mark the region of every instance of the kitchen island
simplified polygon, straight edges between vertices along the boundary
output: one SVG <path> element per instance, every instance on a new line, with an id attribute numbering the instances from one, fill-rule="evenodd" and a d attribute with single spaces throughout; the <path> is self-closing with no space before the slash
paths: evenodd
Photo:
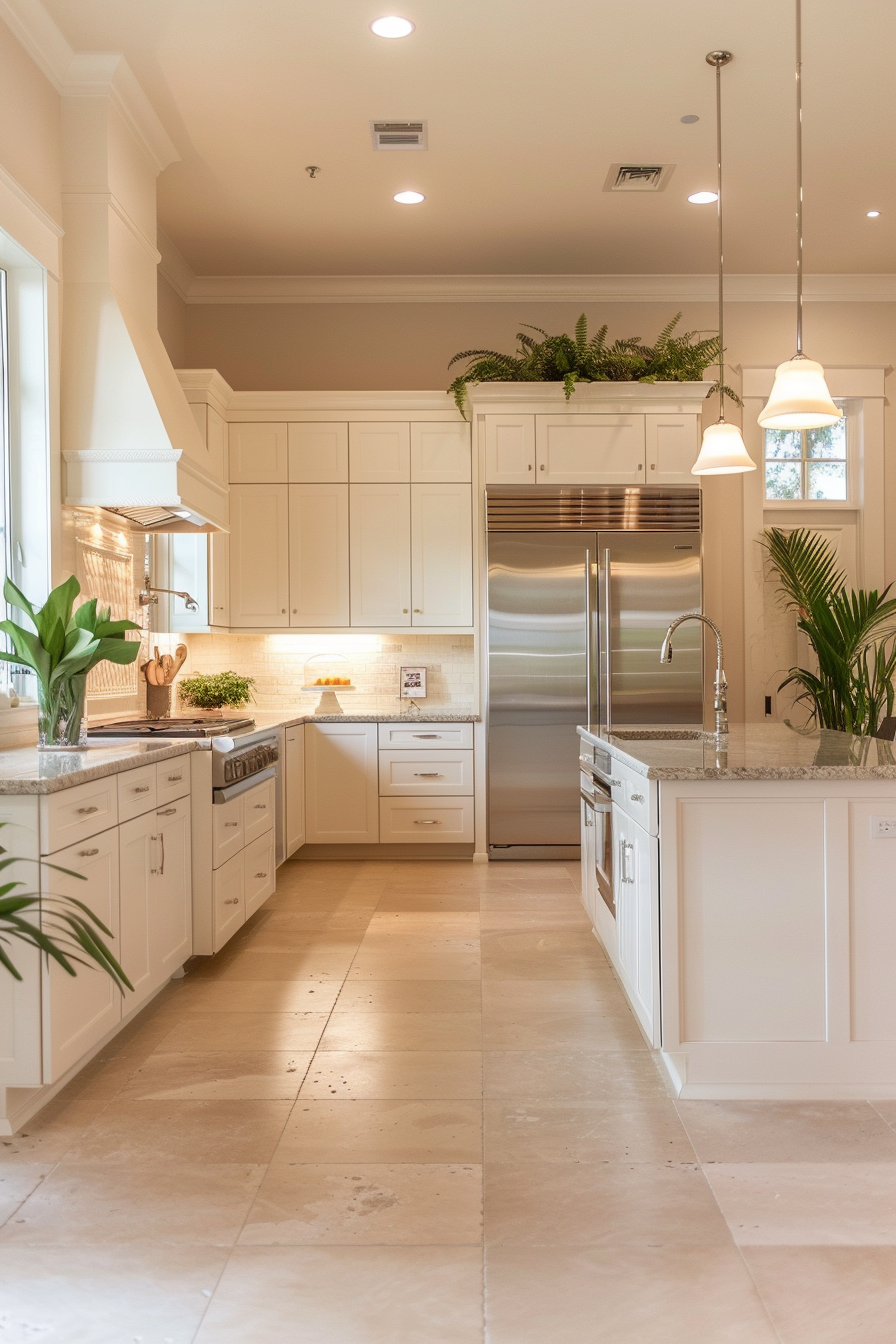
<path id="1" fill-rule="evenodd" d="M 583 809 L 583 900 L 635 1014 L 678 1095 L 690 1098 L 828 1098 L 896 1096 L 896 753 L 891 743 L 830 732 L 801 734 L 778 723 L 733 728 L 727 741 L 697 731 L 581 728 Z"/>

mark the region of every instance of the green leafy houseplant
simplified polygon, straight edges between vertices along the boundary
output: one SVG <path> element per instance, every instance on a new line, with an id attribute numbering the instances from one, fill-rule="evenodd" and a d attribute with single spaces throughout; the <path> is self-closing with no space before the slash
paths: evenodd
<path id="1" fill-rule="evenodd" d="M 517 334 L 519 348 L 514 355 L 488 350 L 465 350 L 453 356 L 448 368 L 460 360 L 471 361 L 465 371 L 455 378 L 449 388 L 462 415 L 465 410 L 467 387 L 489 381 L 514 382 L 563 382 L 567 401 L 579 382 L 636 381 L 650 383 L 662 381 L 700 381 L 706 368 L 720 358 L 718 334 L 701 336 L 699 332 L 673 333 L 682 316 L 680 312 L 662 329 L 653 346 L 642 344 L 640 336 L 620 339 L 608 345 L 606 323 L 589 340 L 586 314 L 582 314 L 576 324 L 574 337 L 566 333 L 553 337 L 540 328 L 522 324 L 543 337 L 539 342 L 524 331 Z M 738 395 L 730 388 L 715 381 L 707 395 L 720 394 L 740 403 Z"/>
<path id="2" fill-rule="evenodd" d="M 835 553 L 824 538 L 804 527 L 788 532 L 774 527 L 765 529 L 762 540 L 779 580 L 786 607 L 797 612 L 797 627 L 808 636 L 818 660 L 818 672 L 800 667 L 792 668 L 778 690 L 794 684 L 802 689 L 796 701 L 808 705 L 812 722 L 821 729 L 833 729 L 857 735 L 876 736 L 881 720 L 894 712 L 896 662 L 896 600 L 890 598 L 891 584 L 882 591 L 847 589 L 845 573 L 839 568 Z"/>
<path id="3" fill-rule="evenodd" d="M 74 897 L 21 892 L 14 890 L 25 885 L 21 880 L 0 881 L 0 963 L 17 981 L 24 979 L 6 950 L 13 939 L 37 949 L 72 976 L 77 975 L 76 966 L 94 965 L 108 974 L 123 994 L 125 988 L 133 990 L 132 984 L 101 936 L 113 937 L 112 933 L 86 905 Z M 0 873 L 23 860 L 11 855 L 0 845 Z M 85 875 L 41 861 L 41 867 L 84 880 Z M 36 916 L 34 923 L 28 916 Z"/>
<path id="4" fill-rule="evenodd" d="M 215 674 L 198 674 L 180 681 L 178 685 L 181 702 L 197 709 L 217 709 L 227 706 L 237 708 L 241 707 L 249 702 L 255 684 L 254 679 L 241 676 L 230 670 Z"/>
<path id="5" fill-rule="evenodd" d="M 86 744 L 86 724 L 84 713 L 87 673 L 103 660 L 127 666 L 139 656 L 140 642 L 125 639 L 126 633 L 141 628 L 129 620 L 112 621 L 109 608 L 98 608 L 97 599 L 90 599 L 74 610 L 74 601 L 80 593 L 80 583 L 72 576 L 51 591 L 43 607 L 35 610 L 23 593 L 7 578 L 4 585 L 5 601 L 25 614 L 32 630 L 9 619 L 0 621 L 0 628 L 8 637 L 14 652 L 0 651 L 0 659 L 33 670 L 37 678 L 39 747 L 72 747 Z"/>

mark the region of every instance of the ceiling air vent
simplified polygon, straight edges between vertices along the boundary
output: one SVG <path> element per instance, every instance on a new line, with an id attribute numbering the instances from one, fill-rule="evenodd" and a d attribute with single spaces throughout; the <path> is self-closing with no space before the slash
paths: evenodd
<path id="1" fill-rule="evenodd" d="M 374 150 L 425 150 L 427 146 L 427 124 L 425 120 L 413 121 L 371 121 L 371 128 Z"/>
<path id="2" fill-rule="evenodd" d="M 674 169 L 675 164 L 639 164 L 624 163 L 611 165 L 604 186 L 604 191 L 651 192 L 664 190 Z"/>

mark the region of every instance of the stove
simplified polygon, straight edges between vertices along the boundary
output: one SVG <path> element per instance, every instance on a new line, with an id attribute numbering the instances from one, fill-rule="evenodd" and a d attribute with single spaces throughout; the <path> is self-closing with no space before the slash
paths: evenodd
<path id="1" fill-rule="evenodd" d="M 196 717 L 185 718 L 140 719 L 88 726 L 88 737 L 185 738 L 212 738 L 250 730 L 256 726 L 252 718 L 230 718 L 212 719 Z"/>

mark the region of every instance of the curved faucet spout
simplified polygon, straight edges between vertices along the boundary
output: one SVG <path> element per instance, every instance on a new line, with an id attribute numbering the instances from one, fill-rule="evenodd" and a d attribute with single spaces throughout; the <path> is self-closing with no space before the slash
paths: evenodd
<path id="1" fill-rule="evenodd" d="M 695 620 L 704 624 L 712 630 L 717 642 L 717 666 L 714 685 L 714 698 L 715 730 L 717 735 L 728 733 L 727 699 L 727 682 L 723 667 L 723 644 L 720 630 L 710 618 L 699 612 L 685 614 L 677 618 L 669 625 L 661 648 L 660 657 L 661 663 L 671 663 L 673 654 L 672 637 L 679 626 L 688 621 Z"/>

